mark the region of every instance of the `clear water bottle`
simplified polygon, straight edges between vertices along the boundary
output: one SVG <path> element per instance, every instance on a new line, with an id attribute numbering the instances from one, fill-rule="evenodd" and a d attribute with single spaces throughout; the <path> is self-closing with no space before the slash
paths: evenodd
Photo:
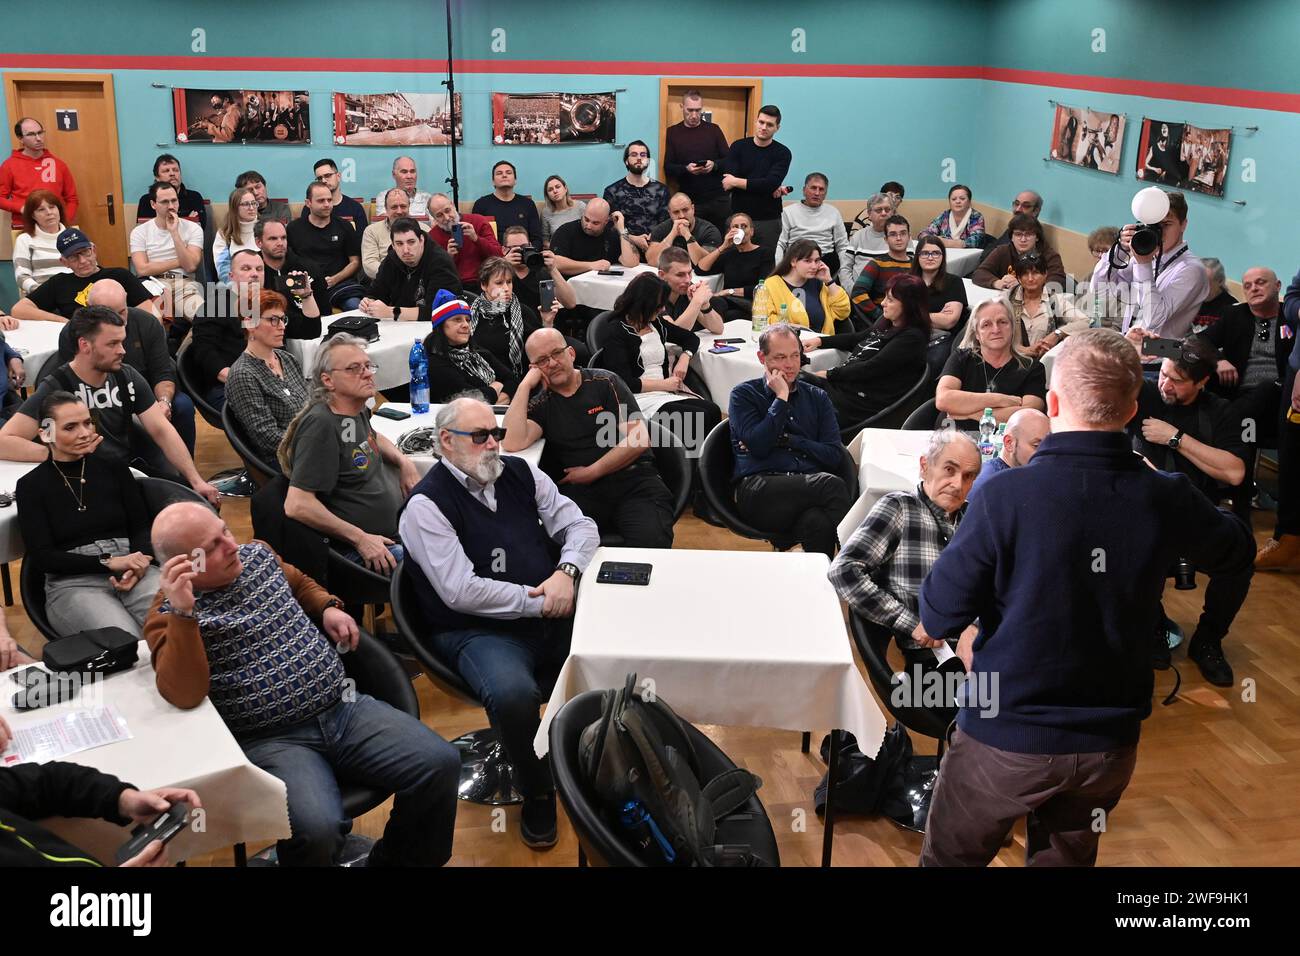
<path id="1" fill-rule="evenodd" d="M 767 328 L 771 300 L 764 283 L 760 282 L 755 289 L 752 306 L 752 329 L 755 339 Z"/>
<path id="2" fill-rule="evenodd" d="M 782 324 L 789 324 L 789 303 L 783 301 L 780 306 L 778 321 Z"/>
<path id="3" fill-rule="evenodd" d="M 412 410 L 413 414 L 423 414 L 429 412 L 429 390 L 427 357 L 421 341 L 417 339 L 413 344 L 409 355 L 410 381 L 409 387 Z"/>
<path id="4" fill-rule="evenodd" d="M 982 460 L 987 461 L 996 456 L 997 452 L 995 441 L 998 429 L 998 424 L 995 419 L 991 408 L 985 408 L 979 424 L 979 440 L 978 445 Z"/>

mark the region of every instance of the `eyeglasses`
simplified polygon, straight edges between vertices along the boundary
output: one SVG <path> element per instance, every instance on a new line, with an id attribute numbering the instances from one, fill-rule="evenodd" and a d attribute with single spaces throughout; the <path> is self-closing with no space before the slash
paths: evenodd
<path id="1" fill-rule="evenodd" d="M 891 230 L 886 233 L 887 238 L 895 239 L 896 238 L 906 238 L 911 234 L 907 231 L 901 231 Z"/>
<path id="2" fill-rule="evenodd" d="M 940 258 L 944 255 L 942 251 L 935 249 L 926 249 L 917 253 L 917 257 L 934 258 Z"/>
<path id="3" fill-rule="evenodd" d="M 506 435 L 507 429 L 503 427 L 488 429 L 477 429 L 470 431 L 449 428 L 445 429 L 453 434 L 470 437 L 475 446 L 485 444 L 489 437 L 501 442 Z"/>
<path id="4" fill-rule="evenodd" d="M 286 316 L 273 314 L 267 315 L 265 314 L 260 317 L 260 321 L 274 325 L 286 325 Z"/>
<path id="5" fill-rule="evenodd" d="M 540 356 L 532 362 L 532 365 L 539 367 L 555 362 L 559 361 L 561 356 L 568 350 L 567 346 Z"/>
<path id="6" fill-rule="evenodd" d="M 366 363 L 356 363 L 343 367 L 330 369 L 331 372 L 345 372 L 351 375 L 359 375 L 363 373 L 368 373 L 372 375 L 377 371 L 379 367 L 376 363 L 370 362 Z"/>
<path id="7" fill-rule="evenodd" d="M 242 201 L 237 204 L 239 208 L 258 208 L 259 205 L 255 199 L 251 201 Z"/>

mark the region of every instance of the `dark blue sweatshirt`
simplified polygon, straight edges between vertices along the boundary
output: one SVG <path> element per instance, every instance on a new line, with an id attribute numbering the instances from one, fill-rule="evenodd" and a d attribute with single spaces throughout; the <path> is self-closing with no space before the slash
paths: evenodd
<path id="1" fill-rule="evenodd" d="M 1161 619 L 1160 600 L 1168 571 L 1180 555 L 1209 574 L 1248 570 L 1257 551 L 1249 527 L 1230 513 L 1218 509 L 1183 476 L 1153 471 L 1136 456 L 1121 432 L 1068 432 L 1048 435 L 1028 465 L 989 477 L 922 586 L 919 611 L 927 634 L 953 637 L 977 617 L 980 621 L 969 688 L 981 688 L 979 706 L 965 706 L 958 715 L 960 729 L 989 746 L 1016 753 L 1055 754 L 1101 752 L 1136 743 L 1142 720 L 1150 714 L 1153 688 L 1151 645 Z"/>
<path id="2" fill-rule="evenodd" d="M 735 465 L 734 479 L 770 472 L 812 473 L 822 471 L 839 474 L 844 454 L 835 410 L 825 390 L 805 384 L 796 384 L 790 391 L 788 401 L 779 400 L 766 384 L 765 377 L 741 382 L 733 389 L 729 402 L 728 414 Z"/>

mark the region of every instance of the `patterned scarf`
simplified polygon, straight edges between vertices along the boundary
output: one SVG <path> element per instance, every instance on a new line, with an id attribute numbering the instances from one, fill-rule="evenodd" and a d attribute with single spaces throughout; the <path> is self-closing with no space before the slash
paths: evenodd
<path id="1" fill-rule="evenodd" d="M 455 366 L 461 371 L 471 377 L 481 380 L 484 385 L 490 385 L 496 378 L 494 371 L 488 362 L 469 346 L 457 347 L 448 344 L 447 355 Z"/>
<path id="2" fill-rule="evenodd" d="M 481 295 L 472 304 L 470 326 L 472 335 L 476 332 L 480 321 L 487 319 L 495 321 L 504 315 L 508 333 L 509 363 L 517 375 L 523 367 L 522 357 L 523 349 L 523 328 L 521 308 L 517 299 L 512 296 L 508 303 L 490 301 L 486 295 Z"/>

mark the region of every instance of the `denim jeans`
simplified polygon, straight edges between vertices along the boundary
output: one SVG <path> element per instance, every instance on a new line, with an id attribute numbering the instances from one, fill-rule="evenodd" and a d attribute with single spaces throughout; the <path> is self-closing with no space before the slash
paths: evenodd
<path id="1" fill-rule="evenodd" d="M 171 423 L 193 456 L 196 440 L 196 432 L 195 419 L 196 410 L 190 395 L 178 389 L 173 397 Z"/>
<path id="2" fill-rule="evenodd" d="M 439 655 L 453 666 L 483 703 L 491 725 L 498 733 L 514 771 L 516 786 L 525 797 L 542 797 L 553 791 L 548 761 L 537 758 L 532 743 L 540 725 L 539 707 L 549 695 L 569 650 L 572 623 L 571 619 L 541 621 L 543 632 L 535 637 L 476 628 L 435 633 L 432 638 Z"/>
<path id="3" fill-rule="evenodd" d="M 346 550 L 340 549 L 338 552 L 343 558 L 352 563 L 365 566 L 365 564 L 359 552 L 356 548 L 347 548 Z M 404 560 L 405 554 L 403 546 L 399 543 L 388 546 L 388 550 L 395 560 L 400 563 Z"/>
<path id="4" fill-rule="evenodd" d="M 363 693 L 353 701 L 343 700 L 308 721 L 260 735 L 245 737 L 239 741 L 249 761 L 285 782 L 292 837 L 278 842 L 279 861 L 284 866 L 331 866 L 351 828 L 351 820 L 345 817 L 338 779 L 394 792 L 396 798 L 382 838 L 372 850 L 370 865 L 441 866 L 451 857 L 460 770 L 459 752 L 417 719 Z"/>

